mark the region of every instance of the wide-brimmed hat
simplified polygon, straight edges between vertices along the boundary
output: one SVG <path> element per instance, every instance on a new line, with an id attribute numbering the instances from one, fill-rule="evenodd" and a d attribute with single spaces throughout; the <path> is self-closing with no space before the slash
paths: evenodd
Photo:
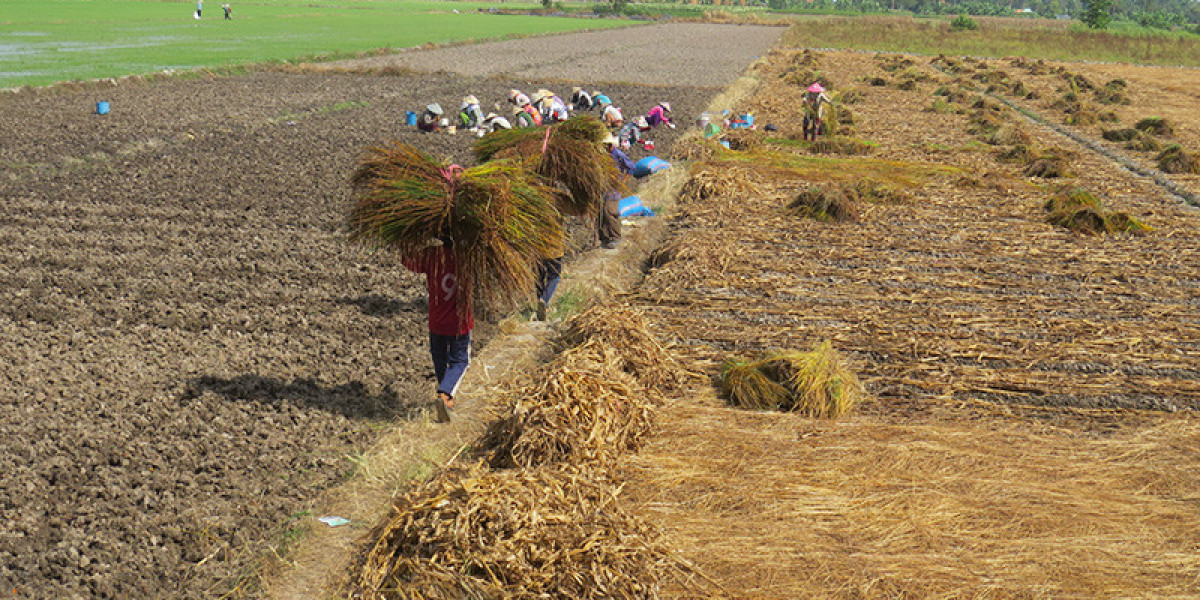
<path id="1" fill-rule="evenodd" d="M 442 107 L 437 103 L 432 103 L 426 106 L 426 110 L 433 114 L 438 115 L 442 115 L 443 111 Z"/>
<path id="2" fill-rule="evenodd" d="M 808 92 L 816 93 L 820 93 L 824 92 L 824 89 L 819 82 L 815 82 L 807 88 Z"/>
<path id="3" fill-rule="evenodd" d="M 466 95 L 462 100 L 464 104 L 478 104 L 479 102 L 477 98 L 473 95 Z"/>
<path id="4" fill-rule="evenodd" d="M 610 133 L 602 141 L 602 143 L 608 146 L 616 146 L 619 142 L 618 138 Z"/>
<path id="5" fill-rule="evenodd" d="M 669 103 L 670 102 L 660 102 L 659 105 L 663 108 L 665 112 L 671 112 L 671 107 Z"/>
<path id="6" fill-rule="evenodd" d="M 490 112 L 486 115 L 484 120 L 490 120 L 498 118 L 497 114 L 493 112 Z"/>
<path id="7" fill-rule="evenodd" d="M 644 129 L 649 128 L 649 124 L 644 116 L 638 116 L 634 122 L 637 127 Z"/>
<path id="8" fill-rule="evenodd" d="M 582 88 L 580 87 L 573 87 L 572 89 L 572 93 L 575 94 L 577 94 L 582 91 Z"/>
<path id="9" fill-rule="evenodd" d="M 514 100 L 516 97 L 521 95 L 521 94 L 520 90 L 515 89 L 511 89 L 509 92 L 508 96 L 509 100 Z"/>

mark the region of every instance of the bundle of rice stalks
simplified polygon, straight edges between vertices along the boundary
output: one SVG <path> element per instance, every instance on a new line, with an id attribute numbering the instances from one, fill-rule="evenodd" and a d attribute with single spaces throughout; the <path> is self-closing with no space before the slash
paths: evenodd
<path id="1" fill-rule="evenodd" d="M 809 148 L 811 152 L 819 154 L 860 155 L 866 155 L 872 153 L 874 149 L 873 145 L 868 142 L 858 139 L 838 136 L 840 137 L 825 137 L 817 139 L 811 144 Z"/>
<path id="2" fill-rule="evenodd" d="M 724 133 L 721 138 L 730 145 L 727 146 L 731 150 L 745 152 L 757 150 L 762 147 L 762 136 L 758 131 L 749 129 L 735 129 Z"/>
<path id="3" fill-rule="evenodd" d="M 1080 91 L 1085 91 L 1094 90 L 1095 86 L 1085 77 L 1081 75 L 1063 71 L 1062 76 L 1063 78 L 1073 90 Z"/>
<path id="4" fill-rule="evenodd" d="M 1016 81 L 1009 86 L 1008 91 L 1010 95 L 1021 97 L 1026 97 L 1030 92 L 1029 88 L 1021 81 Z"/>
<path id="5" fill-rule="evenodd" d="M 1185 150 L 1178 144 L 1171 144 L 1162 150 L 1156 158 L 1158 168 L 1165 173 L 1178 174 L 1200 174 L 1200 161 L 1193 155 Z"/>
<path id="6" fill-rule="evenodd" d="M 985 137 L 983 141 L 991 145 L 1027 145 L 1032 144 L 1033 140 L 1031 136 L 1024 130 L 1012 124 L 1004 124 L 994 132 Z"/>
<path id="7" fill-rule="evenodd" d="M 652 410 L 645 391 L 634 378 L 620 369 L 621 359 L 614 348 L 596 343 L 589 343 L 564 352 L 542 372 L 541 382 L 519 390 L 498 418 L 490 424 L 481 441 L 481 449 L 490 454 L 489 463 L 493 468 L 527 467 L 552 464 L 578 464 L 611 465 L 622 455 L 636 450 L 652 426 Z"/>
<path id="8" fill-rule="evenodd" d="M 912 91 L 917 89 L 917 85 L 915 80 L 910 79 L 906 79 L 897 85 L 897 89 L 905 91 Z"/>
<path id="9" fill-rule="evenodd" d="M 865 98 L 865 94 L 861 90 L 855 89 L 851 89 L 840 93 L 837 98 L 838 101 L 844 104 L 855 104 L 860 102 Z"/>
<path id="10" fill-rule="evenodd" d="M 996 155 L 997 159 L 1003 162 L 1025 163 L 1028 165 L 1036 161 L 1038 157 L 1035 150 L 1029 145 L 1025 144 L 1017 144 L 998 152 Z"/>
<path id="11" fill-rule="evenodd" d="M 1124 128 L 1126 129 L 1103 130 L 1101 134 L 1102 138 L 1109 141 L 1120 142 L 1126 142 L 1138 137 L 1140 131 L 1135 128 Z"/>
<path id="12" fill-rule="evenodd" d="M 785 75 L 785 81 L 789 84 L 803 88 L 807 88 L 813 83 L 820 83 L 825 89 L 830 90 L 835 88 L 833 80 L 825 73 L 814 68 L 799 68 L 791 71 Z"/>
<path id="13" fill-rule="evenodd" d="M 721 390 L 732 405 L 751 409 L 796 412 L 809 417 L 822 418 L 836 418 L 846 413 L 863 398 L 863 386 L 827 340 L 809 352 L 784 351 L 771 354 L 757 361 L 745 362 L 730 361 L 723 366 L 720 376 Z"/>
<path id="14" fill-rule="evenodd" d="M 678 198 L 679 202 L 684 205 L 697 202 L 702 202 L 713 198 L 720 197 L 750 194 L 760 192 L 757 188 L 744 173 L 727 168 L 708 168 L 692 174 L 688 181 L 682 186 Z"/>
<path id="15" fill-rule="evenodd" d="M 1130 140 L 1125 147 L 1132 150 L 1150 152 L 1158 152 L 1162 150 L 1163 144 L 1154 136 L 1144 131 L 1137 131 L 1137 136 Z"/>
<path id="16" fill-rule="evenodd" d="M 1035 153 L 1024 169 L 1023 174 L 1028 177 L 1057 178 L 1066 176 L 1070 173 L 1069 169 L 1070 161 L 1069 155 L 1065 152 L 1054 148 L 1049 148 Z"/>
<path id="17" fill-rule="evenodd" d="M 801 217 L 808 218 L 823 222 L 850 222 L 857 221 L 859 213 L 855 202 L 840 187 L 821 185 L 807 188 L 801 191 L 798 195 L 787 207 L 791 212 Z"/>
<path id="18" fill-rule="evenodd" d="M 652 391 L 677 389 L 688 373 L 652 332 L 652 326 L 642 311 L 629 305 L 598 305 L 580 314 L 571 320 L 563 334 L 561 343 L 568 347 L 598 344 L 612 350 L 616 362 L 613 366 L 635 378 L 642 386 Z"/>
<path id="19" fill-rule="evenodd" d="M 460 310 L 478 303 L 499 309 L 522 302 L 534 285 L 537 264 L 543 259 L 563 255 L 563 232 L 561 216 L 554 206 L 555 191 L 516 162 L 498 161 L 467 169 L 440 162 L 406 144 L 394 141 L 392 145 L 370 148 L 353 178 L 357 199 L 347 219 L 351 240 L 396 250 L 405 258 L 417 258 L 427 252 L 431 239 L 451 238 L 460 289 Z"/>
<path id="20" fill-rule="evenodd" d="M 909 192 L 890 183 L 870 178 L 856 180 L 852 188 L 856 193 L 857 197 L 863 200 L 890 203 L 903 203 L 910 202 L 913 198 Z"/>
<path id="21" fill-rule="evenodd" d="M 864 80 L 870 85 L 878 87 L 883 87 L 888 85 L 888 80 L 884 78 L 880 77 L 869 77 Z"/>
<path id="22" fill-rule="evenodd" d="M 678 160 L 697 161 L 707 160 L 726 150 L 716 139 L 709 139 L 699 136 L 686 136 L 675 143 L 672 148 L 672 157 Z"/>
<path id="23" fill-rule="evenodd" d="M 564 214 L 577 215 L 595 215 L 603 205 L 605 194 L 620 187 L 620 178 L 614 162 L 601 143 L 609 133 L 603 124 L 591 115 L 580 115 L 556 125 L 495 131 L 478 140 L 473 148 L 477 157 L 481 162 L 497 158 L 521 159 L 532 170 L 549 182 L 563 186 L 570 193 L 560 207 Z"/>
<path id="24" fill-rule="evenodd" d="M 446 471 L 395 501 L 388 518 L 369 534 L 373 543 L 355 572 L 353 597 L 369 600 L 442 600 L 522 598 L 638 599 L 658 597 L 660 585 L 683 570 L 673 562 L 656 529 L 621 509 L 614 485 L 580 474 L 543 469 L 489 472 L 476 467 Z"/>
<path id="25" fill-rule="evenodd" d="M 1135 124 L 1135 128 L 1153 135 L 1164 137 L 1169 137 L 1173 136 L 1173 128 L 1168 121 L 1160 117 L 1148 117 L 1139 121 Z"/>
<path id="26" fill-rule="evenodd" d="M 1126 213 L 1115 213 L 1106 211 L 1099 199 L 1084 188 L 1061 188 L 1043 205 L 1048 214 L 1046 221 L 1051 224 L 1077 232 L 1092 235 L 1099 235 L 1109 233 L 1129 233 L 1140 234 L 1151 230 L 1146 226 Z"/>
<path id="27" fill-rule="evenodd" d="M 971 135 L 982 136 L 986 136 L 996 133 L 1004 124 L 1004 120 L 999 116 L 992 112 L 984 110 L 977 110 L 971 114 L 968 120 L 970 125 L 966 131 Z"/>
<path id="28" fill-rule="evenodd" d="M 1118 104 L 1127 105 L 1131 103 L 1125 92 L 1127 86 L 1124 80 L 1120 79 L 1115 79 L 1110 81 L 1102 87 L 1095 90 L 1095 97 L 1097 102 L 1101 104 L 1111 105 Z"/>

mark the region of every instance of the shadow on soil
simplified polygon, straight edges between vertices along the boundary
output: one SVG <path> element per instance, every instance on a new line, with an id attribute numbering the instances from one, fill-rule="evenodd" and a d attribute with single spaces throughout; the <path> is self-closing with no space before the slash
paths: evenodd
<path id="1" fill-rule="evenodd" d="M 418 416 L 425 408 L 423 403 L 417 402 L 412 394 L 399 394 L 389 386 L 373 396 L 362 382 L 356 381 L 334 386 L 323 385 L 311 379 L 300 378 L 287 382 L 274 378 L 248 374 L 230 378 L 203 376 L 190 380 L 182 402 L 195 399 L 208 390 L 231 401 L 254 401 L 270 404 L 288 402 L 341 415 L 349 419 L 409 419 Z"/>
<path id="2" fill-rule="evenodd" d="M 417 297 L 410 300 L 401 300 L 394 297 L 374 294 L 356 297 L 349 297 L 336 300 L 340 304 L 357 306 L 364 315 L 380 318 L 389 318 L 404 313 L 419 313 L 425 310 L 425 300 L 421 297 Z"/>

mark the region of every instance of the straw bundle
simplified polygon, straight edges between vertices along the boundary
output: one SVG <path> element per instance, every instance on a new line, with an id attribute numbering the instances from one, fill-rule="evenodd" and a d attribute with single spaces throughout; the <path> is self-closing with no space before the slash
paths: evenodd
<path id="1" fill-rule="evenodd" d="M 477 468 L 449 470 L 395 501 L 390 517 L 370 534 L 374 543 L 357 571 L 355 596 L 368 600 L 427 599 L 445 600 L 567 598 L 592 599 L 657 599 L 660 586 L 676 569 L 655 528 L 622 510 L 612 484 L 580 475 L 542 469 L 489 472 Z"/>
<path id="2" fill-rule="evenodd" d="M 1100 200 L 1083 188 L 1062 188 L 1045 203 L 1044 207 L 1048 214 L 1046 221 L 1051 224 L 1089 235 L 1099 235 L 1109 233 L 1129 233 L 1140 234 L 1149 231 L 1148 227 L 1126 213 L 1106 211 Z"/>
<path id="3" fill-rule="evenodd" d="M 1200 174 L 1200 160 L 1185 150 L 1178 144 L 1171 144 L 1162 150 L 1156 158 L 1158 168 L 1166 173 L 1177 174 Z"/>
<path id="4" fill-rule="evenodd" d="M 862 398 L 863 388 L 855 375 L 844 364 L 840 356 L 827 341 L 808 352 L 784 351 L 771 354 L 757 361 L 747 362 L 730 361 L 724 366 L 720 375 L 722 391 L 733 405 L 752 409 L 797 412 L 810 417 L 836 418 L 846 413 Z"/>
<path id="5" fill-rule="evenodd" d="M 642 386 L 652 391 L 678 388 L 686 376 L 685 370 L 652 332 L 650 322 L 642 311 L 629 305 L 598 305 L 580 314 L 571 320 L 563 334 L 561 343 L 567 346 L 582 346 L 588 344 L 598 344 L 611 351 L 616 360 L 614 366 L 635 378 Z"/>
<path id="6" fill-rule="evenodd" d="M 845 222 L 858 220 L 858 209 L 852 198 L 847 196 L 843 189 L 833 186 L 814 186 L 802 190 L 794 200 L 788 205 L 788 209 L 796 215 L 824 222 Z"/>
<path id="7" fill-rule="evenodd" d="M 747 129 L 735 129 L 727 132 L 722 135 L 722 139 L 728 143 L 729 150 L 740 151 L 751 151 L 758 150 L 762 145 L 762 136 L 758 131 Z"/>
<path id="8" fill-rule="evenodd" d="M 755 193 L 759 191 L 756 187 L 744 173 L 725 168 L 719 169 L 709 168 L 694 173 L 681 188 L 678 198 L 680 204 L 685 204 L 704 201 L 718 197 Z"/>
<path id="9" fill-rule="evenodd" d="M 699 136 L 685 136 L 672 146 L 671 156 L 677 160 L 688 161 L 700 161 L 707 160 L 726 150 L 714 139 L 710 139 Z"/>
<path id="10" fill-rule="evenodd" d="M 621 359 L 612 348 L 592 343 L 565 352 L 542 373 L 541 382 L 517 391 L 515 399 L 489 427 L 481 442 L 481 448 L 490 454 L 489 463 L 495 468 L 526 467 L 553 464 L 572 464 L 611 465 L 622 454 L 636 450 L 651 427 L 652 412 L 640 385 L 620 368 Z"/>
<path id="11" fill-rule="evenodd" d="M 1168 121 L 1160 117 L 1148 117 L 1139 121 L 1135 124 L 1135 128 L 1153 135 L 1165 137 L 1171 137 L 1173 134 L 1173 128 Z"/>
<path id="12" fill-rule="evenodd" d="M 371 148 L 353 178 L 358 199 L 349 214 L 348 223 L 351 239 L 394 249 L 407 258 L 418 257 L 433 239 L 448 237 L 456 242 L 453 248 L 460 288 L 468 292 L 459 296 L 463 307 L 479 302 L 494 307 L 512 306 L 524 300 L 534 285 L 537 263 L 544 258 L 561 256 L 563 240 L 561 217 L 551 201 L 557 193 L 542 183 L 536 176 L 512 161 L 498 161 L 464 170 L 438 161 L 408 145 L 396 142 L 388 146 Z"/>
<path id="13" fill-rule="evenodd" d="M 1129 141 L 1125 146 L 1128 149 L 1147 152 L 1160 152 L 1163 147 L 1162 143 L 1154 136 L 1144 131 L 1138 131 L 1137 136 Z"/>
<path id="14" fill-rule="evenodd" d="M 1028 177 L 1053 178 L 1063 177 L 1070 174 L 1069 166 L 1070 162 L 1068 153 L 1054 148 L 1049 148 L 1033 154 L 1031 159 L 1023 170 L 1023 174 Z"/>
<path id="15" fill-rule="evenodd" d="M 1022 129 L 1016 126 L 1009 124 L 1005 124 L 984 139 L 983 142 L 993 145 L 1012 145 L 1016 144 L 1025 145 L 1033 144 L 1032 136 Z"/>
<path id="16" fill-rule="evenodd" d="M 530 128 L 498 130 L 485 136 L 476 142 L 474 150 L 479 161 L 488 161 L 498 157 L 524 160 L 532 170 L 549 182 L 563 186 L 569 193 L 569 197 L 563 198 L 562 213 L 574 215 L 595 215 L 603 205 L 605 194 L 621 187 L 620 177 L 615 164 L 601 143 L 609 133 L 600 121 L 589 115 L 580 115 L 560 124 Z"/>
<path id="17" fill-rule="evenodd" d="M 1126 128 L 1125 129 L 1107 130 L 1103 130 L 1101 134 L 1102 138 L 1109 141 L 1120 142 L 1127 142 L 1132 140 L 1137 137 L 1140 132 L 1137 128 Z"/>

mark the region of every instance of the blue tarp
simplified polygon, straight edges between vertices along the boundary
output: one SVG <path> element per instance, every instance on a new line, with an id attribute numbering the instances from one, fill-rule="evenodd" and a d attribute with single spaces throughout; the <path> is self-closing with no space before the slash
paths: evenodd
<path id="1" fill-rule="evenodd" d="M 634 177 L 640 178 L 660 171 L 670 167 L 670 163 L 655 156 L 648 156 L 636 162 L 632 173 Z"/>
<path id="2" fill-rule="evenodd" d="M 624 217 L 655 216 L 654 212 L 643 204 L 638 196 L 630 196 L 619 201 L 619 216 Z"/>

